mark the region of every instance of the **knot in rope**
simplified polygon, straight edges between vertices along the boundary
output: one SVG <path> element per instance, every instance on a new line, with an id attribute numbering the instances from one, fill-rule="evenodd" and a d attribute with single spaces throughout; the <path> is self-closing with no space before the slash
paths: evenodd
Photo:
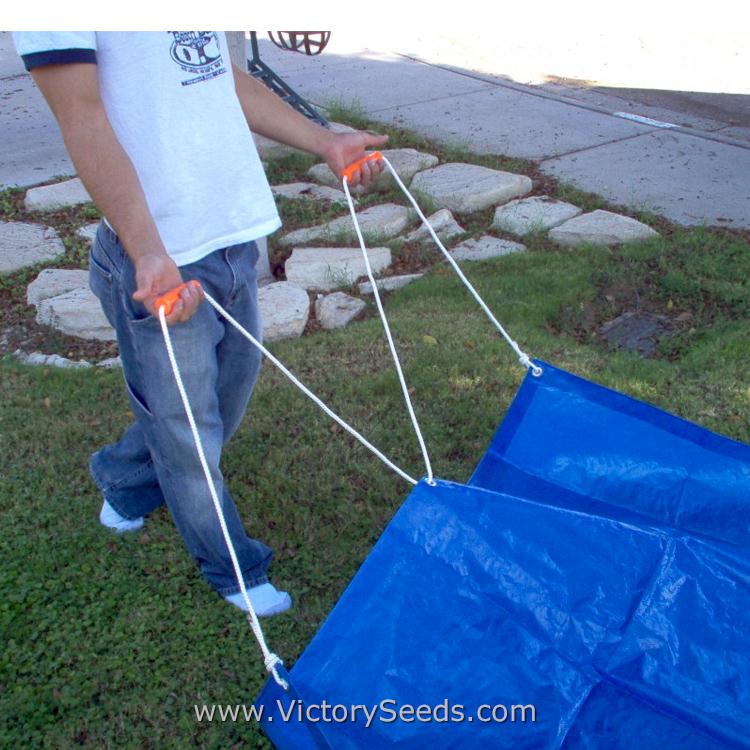
<path id="1" fill-rule="evenodd" d="M 540 377 L 543 371 L 541 367 L 535 364 L 525 352 L 522 352 L 519 358 L 520 364 L 530 370 L 535 377 Z"/>
<path id="2" fill-rule="evenodd" d="M 267 670 L 273 677 L 274 681 L 285 691 L 288 691 L 289 687 L 289 683 L 278 674 L 277 668 L 280 664 L 283 666 L 283 662 L 275 653 L 268 653 L 264 658 L 264 663 Z"/>
<path id="3" fill-rule="evenodd" d="M 278 664 L 283 666 L 283 660 L 274 653 L 270 652 L 264 656 L 264 663 L 265 667 L 268 672 L 273 672 Z"/>

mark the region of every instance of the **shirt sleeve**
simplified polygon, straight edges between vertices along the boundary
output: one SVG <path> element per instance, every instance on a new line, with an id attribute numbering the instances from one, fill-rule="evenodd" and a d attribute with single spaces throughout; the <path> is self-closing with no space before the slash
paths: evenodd
<path id="1" fill-rule="evenodd" d="M 13 32 L 13 39 L 18 53 L 21 57 L 27 70 L 45 65 L 75 63 L 96 63 L 96 32 L 68 31 L 64 32 Z"/>

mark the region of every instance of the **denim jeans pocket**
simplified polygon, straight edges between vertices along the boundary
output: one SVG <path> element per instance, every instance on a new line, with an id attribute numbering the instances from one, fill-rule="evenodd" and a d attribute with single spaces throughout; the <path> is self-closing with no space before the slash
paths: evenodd
<path id="1" fill-rule="evenodd" d="M 111 270 L 106 266 L 104 261 L 99 259 L 97 256 L 96 248 L 97 242 L 95 241 L 89 256 L 89 287 L 95 296 L 99 299 L 103 310 L 110 324 L 114 326 L 113 276 Z"/>
<path id="2" fill-rule="evenodd" d="M 253 240 L 248 242 L 226 248 L 226 254 L 227 262 L 231 269 L 236 283 L 255 283 L 256 279 L 256 265 L 259 258 L 259 253 L 257 245 Z"/>
<path id="3" fill-rule="evenodd" d="M 96 232 L 92 250 L 97 257 L 97 260 L 115 276 L 119 276 L 123 262 L 127 254 L 118 237 L 103 220 L 99 225 Z"/>
<path id="4" fill-rule="evenodd" d="M 158 319 L 150 313 L 143 303 L 134 300 L 133 295 L 138 288 L 134 264 L 128 256 L 123 263 L 118 288 L 120 299 L 120 304 L 127 320 L 130 325 L 154 325 L 158 328 L 159 324 Z"/>
<path id="5" fill-rule="evenodd" d="M 96 241 L 89 255 L 89 285 L 93 293 L 101 299 L 104 294 L 111 294 L 111 289 L 113 275 L 109 268 L 105 265 L 104 261 L 99 259 L 96 252 Z"/>
<path id="6" fill-rule="evenodd" d="M 125 377 L 125 383 L 130 402 L 136 417 L 138 416 L 137 411 L 139 410 L 144 413 L 147 417 L 151 417 L 152 413 L 144 398 Z"/>

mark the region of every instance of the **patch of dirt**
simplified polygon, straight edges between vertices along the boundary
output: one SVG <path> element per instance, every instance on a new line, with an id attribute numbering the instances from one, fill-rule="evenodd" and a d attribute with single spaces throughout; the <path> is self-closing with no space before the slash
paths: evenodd
<path id="1" fill-rule="evenodd" d="M 560 310 L 555 317 L 555 322 L 548 322 L 547 327 L 552 333 L 570 335 L 582 344 L 598 343 L 604 346 L 629 350 L 646 357 L 675 359 L 680 355 L 679 336 L 692 330 L 694 323 L 693 313 L 687 311 L 666 307 L 652 279 L 633 279 L 628 281 L 620 280 L 602 284 L 593 299 L 582 300 L 577 310 Z M 674 346 L 669 343 L 674 338 Z"/>
<path id="2" fill-rule="evenodd" d="M 600 327 L 599 333 L 611 346 L 635 353 L 645 357 L 654 356 L 661 341 L 676 334 L 673 327 L 675 321 L 665 315 L 640 312 L 626 312 Z"/>

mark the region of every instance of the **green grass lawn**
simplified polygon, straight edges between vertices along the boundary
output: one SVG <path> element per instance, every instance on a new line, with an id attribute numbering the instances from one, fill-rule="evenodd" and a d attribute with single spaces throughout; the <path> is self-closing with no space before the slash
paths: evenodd
<path id="1" fill-rule="evenodd" d="M 101 500 L 87 473 L 88 455 L 104 443 L 116 440 L 131 418 L 119 371 L 70 371 L 23 367 L 8 358 L 0 361 L 0 558 L 0 748 L 269 748 L 255 724 L 196 722 L 195 703 L 251 703 L 266 678 L 256 645 L 241 613 L 220 600 L 200 578 L 165 510 L 159 510 L 136 535 L 113 537 L 98 525 Z M 574 251 L 554 248 L 542 237 L 528 239 L 530 252 L 463 267 L 509 331 L 529 353 L 742 441 L 750 442 L 750 293 L 750 245 L 727 232 L 668 229 L 662 238 L 612 251 L 588 246 Z M 349 437 L 266 363 L 244 424 L 225 452 L 224 471 L 248 530 L 274 547 L 273 581 L 293 594 L 292 612 L 264 623 L 269 646 L 291 666 L 317 629 L 410 488 Z M 479 459 L 524 375 L 514 356 L 445 265 L 435 265 L 429 275 L 387 299 L 386 306 L 437 476 L 463 482 Z M 344 329 L 271 345 L 275 353 L 320 396 L 411 474 L 422 476 L 421 461 L 378 320 L 373 315 Z M 682 330 L 651 360 L 603 347 L 590 321 L 606 318 L 634 288 L 650 309 L 683 316 Z"/>

